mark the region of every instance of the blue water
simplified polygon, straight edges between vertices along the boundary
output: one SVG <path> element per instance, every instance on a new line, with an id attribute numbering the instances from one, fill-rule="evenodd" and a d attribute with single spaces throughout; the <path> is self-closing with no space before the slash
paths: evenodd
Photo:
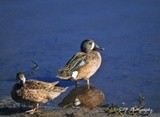
<path id="1" fill-rule="evenodd" d="M 156 0 L 136 0 L 132 1 L 122 0 L 117 1 L 101 0 L 102 1 L 94 0 L 47 0 L 43 1 L 35 0 L 20 1 L 16 0 L 13 1 L 9 0 L 1 0 L 0 3 L 0 77 L 0 98 L 9 97 L 11 88 L 15 82 L 15 74 L 19 71 L 26 71 L 28 79 L 33 78 L 51 82 L 59 79 L 55 77 L 57 74 L 60 67 L 64 66 L 67 61 L 79 50 L 80 43 L 87 38 L 93 38 L 98 45 L 104 47 L 105 51 L 101 52 L 103 59 L 101 67 L 91 79 L 91 84 L 104 92 L 106 96 L 106 100 L 105 103 L 110 103 L 121 104 L 125 101 L 126 106 L 129 106 L 137 104 L 137 99 L 140 93 L 141 93 L 145 96 L 146 106 L 152 108 L 156 112 L 160 112 L 160 46 L 160 1 Z M 37 71 L 31 71 L 32 64 L 30 60 L 32 60 L 38 63 L 40 67 Z M 73 86 L 72 82 L 62 81 L 59 83 L 63 86 L 70 86 L 70 91 Z M 60 102 L 69 91 L 69 90 L 62 95 L 51 104 Z M 82 80 L 81 84 L 86 84 Z"/>

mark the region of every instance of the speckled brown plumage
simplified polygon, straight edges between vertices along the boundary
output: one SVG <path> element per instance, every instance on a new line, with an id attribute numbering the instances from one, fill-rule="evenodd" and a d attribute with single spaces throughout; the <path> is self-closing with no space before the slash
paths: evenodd
<path id="1" fill-rule="evenodd" d="M 18 73 L 17 78 L 18 82 L 14 85 L 11 91 L 11 96 L 13 100 L 19 103 L 24 104 L 29 104 L 34 106 L 34 108 L 38 109 L 38 105 L 44 103 L 48 102 L 48 101 L 52 100 L 58 96 L 63 92 L 66 91 L 67 87 L 65 88 L 56 86 L 56 85 L 58 82 L 49 83 L 41 81 L 35 80 L 31 80 L 25 81 L 25 78 L 23 73 Z M 35 111 L 34 109 L 33 111 Z"/>
<path id="2" fill-rule="evenodd" d="M 27 80 L 25 83 L 26 88 L 27 87 L 30 87 L 30 89 L 54 89 L 55 85 L 57 85 L 59 82 L 58 81 L 51 83 L 41 81 L 35 80 Z"/>

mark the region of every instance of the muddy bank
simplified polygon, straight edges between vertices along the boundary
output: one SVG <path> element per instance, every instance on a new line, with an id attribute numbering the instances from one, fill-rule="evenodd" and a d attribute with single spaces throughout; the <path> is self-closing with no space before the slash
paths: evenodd
<path id="1" fill-rule="evenodd" d="M 37 112 L 31 115 L 30 114 L 26 114 L 23 110 L 23 113 L 22 111 L 16 112 L 19 110 L 15 109 L 10 109 L 12 110 L 6 113 L 5 114 L 1 112 L 1 115 L 0 116 L 18 117 L 100 117 L 98 116 L 103 117 L 114 117 L 112 116 L 121 117 L 130 117 L 135 116 L 133 117 L 143 116 L 141 115 L 136 115 L 136 114 L 134 115 L 130 114 L 132 115 L 126 114 L 117 114 L 119 113 L 113 114 L 107 114 L 104 110 L 104 108 L 95 108 L 91 109 L 87 108 L 58 108 L 54 109 L 43 109 L 39 112 Z M 160 116 L 160 114 L 151 114 L 147 116 L 151 117 L 156 117 Z M 13 113 L 10 113 L 11 112 Z"/>
<path id="2" fill-rule="evenodd" d="M 28 107 L 24 106 L 20 107 L 18 103 L 15 102 L 11 99 L 10 98 L 6 99 L 0 100 L 0 117 L 2 116 L 7 117 L 85 117 L 91 117 L 89 116 L 96 117 L 100 117 L 98 116 L 105 117 L 111 117 L 115 116 L 118 117 L 128 117 L 135 116 L 133 117 L 142 116 L 141 114 L 127 114 L 121 113 L 108 114 L 106 111 L 106 107 L 98 107 L 90 109 L 91 108 L 79 107 L 67 107 L 63 108 L 57 107 L 50 107 L 43 105 L 42 104 L 41 110 L 33 114 L 29 114 L 25 113 L 25 111 L 31 109 Z M 148 114 L 149 117 L 156 117 L 160 116 L 159 113 Z"/>

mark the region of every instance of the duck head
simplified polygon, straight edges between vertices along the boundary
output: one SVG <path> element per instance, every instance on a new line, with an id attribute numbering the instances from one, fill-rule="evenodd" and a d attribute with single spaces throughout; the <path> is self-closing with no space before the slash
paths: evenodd
<path id="1" fill-rule="evenodd" d="M 80 47 L 82 52 L 88 53 L 89 52 L 93 50 L 104 50 L 104 48 L 99 47 L 92 39 L 89 39 L 85 40 L 82 42 Z"/>
<path id="2" fill-rule="evenodd" d="M 17 82 L 19 84 L 24 85 L 26 80 L 25 76 L 23 72 L 18 72 L 16 76 Z"/>

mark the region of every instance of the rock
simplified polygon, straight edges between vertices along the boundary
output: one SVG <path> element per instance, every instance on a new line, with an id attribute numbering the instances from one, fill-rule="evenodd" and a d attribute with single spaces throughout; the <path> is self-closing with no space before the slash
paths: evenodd
<path id="1" fill-rule="evenodd" d="M 105 96 L 103 92 L 96 88 L 92 86 L 90 86 L 90 90 L 88 90 L 87 86 L 79 86 L 81 87 L 76 87 L 70 91 L 70 93 L 65 97 L 61 103 L 59 103 L 59 106 L 61 107 L 65 107 L 74 106 L 72 107 L 80 106 L 92 108 L 102 105 L 105 99 Z M 81 102 L 78 102 L 79 101 Z"/>

